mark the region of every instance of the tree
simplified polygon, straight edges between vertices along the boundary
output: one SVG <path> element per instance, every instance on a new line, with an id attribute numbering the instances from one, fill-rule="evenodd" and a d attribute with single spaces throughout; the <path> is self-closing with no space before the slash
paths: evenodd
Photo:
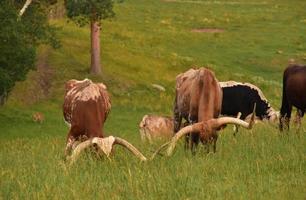
<path id="1" fill-rule="evenodd" d="M 31 5 L 27 9 L 21 17 L 20 10 L 24 4 L 24 0 L 2 0 L 0 7 L 0 47 L 1 51 L 0 58 L 0 106 L 4 103 L 9 93 L 15 84 L 15 82 L 24 80 L 28 71 L 34 68 L 37 46 L 42 43 L 52 44 L 53 47 L 57 47 L 59 43 L 55 35 L 55 28 L 48 25 L 47 12 L 47 6 L 51 2 L 47 0 L 43 1 L 33 1 Z"/>
<path id="2" fill-rule="evenodd" d="M 91 62 L 90 73 L 97 74 L 101 73 L 100 52 L 100 38 L 101 20 L 113 17 L 115 13 L 113 11 L 113 0 L 65 0 L 65 5 L 67 12 L 67 16 L 72 20 L 79 26 L 83 26 L 90 23 L 91 35 Z"/>

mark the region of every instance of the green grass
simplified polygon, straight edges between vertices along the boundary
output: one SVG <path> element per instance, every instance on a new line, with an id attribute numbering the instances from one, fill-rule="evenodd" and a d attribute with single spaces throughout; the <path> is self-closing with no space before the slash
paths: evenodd
<path id="1" fill-rule="evenodd" d="M 125 1 L 115 6 L 116 18 L 102 23 L 102 34 L 101 38 L 103 73 L 102 77 L 89 75 L 89 27 L 79 28 L 63 19 L 51 22 L 62 28 L 59 34 L 62 42 L 62 49 L 54 50 L 42 46 L 38 53 L 48 55 L 46 62 L 52 70 L 50 94 L 46 97 L 41 97 L 42 93 L 35 83 L 37 72 L 30 72 L 27 80 L 17 84 L 6 105 L 0 109 L 0 199 L 188 199 L 306 199 L 306 149 L 305 118 L 303 122 L 304 129 L 297 136 L 294 126 L 288 134 L 281 135 L 275 127 L 259 123 L 250 131 L 241 130 L 237 137 L 233 137 L 231 128 L 226 129 L 220 133 L 216 154 L 204 154 L 201 147 L 196 157 L 184 152 L 182 144 L 178 145 L 174 155 L 170 158 L 159 157 L 154 161 L 142 163 L 119 147 L 110 161 L 106 159 L 98 160 L 88 155 L 83 155 L 71 169 L 63 161 L 63 155 L 68 128 L 63 121 L 61 106 L 63 102 L 64 82 L 72 78 L 82 79 L 87 77 L 97 81 L 102 81 L 107 85 L 112 101 L 112 110 L 105 127 L 107 135 L 115 135 L 125 138 L 139 148 L 148 157 L 162 142 L 157 142 L 151 145 L 141 143 L 138 131 L 138 124 L 144 114 L 151 113 L 172 115 L 175 76 L 193 66 L 207 66 L 213 70 L 220 81 L 233 80 L 250 82 L 260 87 L 275 109 L 280 109 L 282 72 L 291 58 L 300 63 L 306 63 L 306 3 L 298 0 L 264 1 L 191 1 L 179 0 L 175 2 L 148 0 Z M 45 121 L 41 124 L 34 123 L 30 117 L 35 110 L 44 113 Z M 225 31 L 221 33 L 194 33 L 190 30 L 198 28 L 217 28 Z M 160 92 L 151 87 L 151 83 L 157 83 L 166 87 L 166 92 Z"/>

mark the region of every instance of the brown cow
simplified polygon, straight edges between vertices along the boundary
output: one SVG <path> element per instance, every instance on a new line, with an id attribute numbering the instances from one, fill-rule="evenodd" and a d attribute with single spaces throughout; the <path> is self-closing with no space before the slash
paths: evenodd
<path id="1" fill-rule="evenodd" d="M 94 83 L 90 80 L 86 79 L 82 81 L 74 80 L 74 79 L 67 82 L 65 86 L 66 92 L 63 107 L 64 118 L 69 125 L 70 123 L 70 129 L 67 137 L 66 156 L 73 163 L 76 159 L 82 150 L 93 145 L 100 148 L 100 152 L 102 152 L 107 156 L 109 156 L 113 148 L 114 144 L 118 144 L 124 146 L 144 162 L 146 159 L 135 147 L 123 139 L 111 136 L 107 137 L 104 137 L 103 128 L 104 123 L 110 111 L 111 105 L 109 96 L 105 85 L 101 83 Z M 67 155 L 72 151 L 71 156 Z"/>
<path id="2" fill-rule="evenodd" d="M 97 84 L 88 79 L 80 81 L 73 79 L 66 83 L 65 87 L 66 91 L 63 107 L 63 112 L 65 121 L 70 125 L 70 129 L 67 138 L 66 156 L 70 152 L 73 143 L 77 140 L 82 140 L 95 137 L 104 137 L 103 132 L 103 125 L 107 117 L 111 107 L 110 99 L 105 85 L 101 83 Z"/>
<path id="3" fill-rule="evenodd" d="M 176 93 L 174 107 L 174 132 L 178 132 L 181 126 L 182 117 L 190 124 L 198 122 L 203 122 L 213 118 L 217 118 L 220 114 L 222 102 L 222 91 L 216 78 L 213 72 L 205 68 L 200 68 L 198 69 L 190 69 L 184 73 L 180 74 L 176 77 Z M 194 154 L 197 145 L 200 139 L 203 144 L 209 142 L 213 141 L 214 151 L 216 150 L 216 143 L 217 137 L 216 130 L 213 130 L 209 132 L 193 133 L 191 135 L 191 143 L 190 147 Z"/>
<path id="4" fill-rule="evenodd" d="M 183 73 L 178 75 L 176 79 L 176 93 L 174 107 L 174 132 L 178 132 L 181 126 L 181 123 L 183 118 L 190 124 L 198 122 L 204 123 L 204 124 L 208 121 L 219 117 L 221 111 L 222 99 L 222 90 L 213 72 L 205 68 L 200 68 L 198 69 L 191 69 Z M 200 129 L 191 134 L 191 143 L 190 147 L 193 153 L 194 153 L 199 140 L 204 144 L 208 144 L 213 143 L 213 147 L 214 153 L 216 150 L 216 143 L 218 136 L 216 131 L 222 127 L 218 126 L 211 126 L 211 124 L 207 124 L 206 128 Z M 229 124 L 232 119 L 234 123 L 246 123 L 238 119 L 232 118 L 225 118 L 230 119 Z M 182 135 L 186 135 L 185 131 Z M 209 145 L 207 150 L 209 151 Z"/>
<path id="5" fill-rule="evenodd" d="M 142 119 L 139 125 L 139 130 L 142 141 L 146 141 L 147 140 L 151 143 L 153 139 L 160 138 L 164 138 L 168 139 L 172 137 L 174 135 L 173 132 L 173 118 L 165 116 L 149 115 L 145 115 Z"/>
<path id="6" fill-rule="evenodd" d="M 281 109 L 280 114 L 281 115 L 280 120 L 280 129 L 282 132 L 284 124 L 285 123 L 286 128 L 289 129 L 289 124 L 291 116 L 292 108 L 292 106 L 296 107 L 298 111 L 297 110 L 298 114 L 299 117 L 303 117 L 306 110 L 306 66 L 298 65 L 294 64 L 296 65 L 289 65 L 285 70 L 283 76 L 283 92 Z"/>

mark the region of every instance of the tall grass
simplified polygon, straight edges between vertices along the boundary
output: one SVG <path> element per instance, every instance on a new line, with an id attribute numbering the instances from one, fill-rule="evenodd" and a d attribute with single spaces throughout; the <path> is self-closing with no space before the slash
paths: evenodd
<path id="1" fill-rule="evenodd" d="M 33 77 L 38 72 L 31 72 L 26 81 L 17 84 L 6 106 L 0 109 L 0 199 L 174 199 L 305 199 L 306 191 L 306 139 L 305 128 L 297 135 L 294 126 L 289 133 L 280 134 L 276 127 L 265 124 L 258 124 L 250 131 L 241 130 L 235 138 L 230 127 L 220 133 L 216 154 L 205 154 L 201 146 L 196 157 L 184 152 L 182 144 L 178 145 L 174 154 L 171 158 L 157 157 L 154 161 L 142 163 L 120 147 L 116 147 L 115 154 L 111 159 L 98 159 L 84 153 L 74 166 L 68 167 L 63 160 L 65 141 L 68 128 L 63 121 L 61 106 L 63 99 L 65 81 L 72 78 L 82 79 L 87 77 L 97 81 L 103 81 L 107 86 L 112 98 L 112 110 L 105 127 L 107 135 L 114 135 L 126 138 L 149 157 L 161 142 L 151 144 L 141 143 L 137 127 L 143 115 L 149 113 L 166 114 L 171 115 L 175 80 L 175 76 L 194 65 L 207 66 L 215 71 L 217 78 L 222 81 L 231 79 L 250 82 L 260 87 L 275 109 L 279 109 L 281 96 L 281 82 L 282 72 L 290 58 L 305 64 L 306 49 L 305 2 L 284 0 L 254 1 L 241 0 L 237 1 L 175 1 L 135 0 L 117 4 L 115 8 L 117 15 L 113 20 L 103 22 L 101 39 L 103 72 L 103 76 L 93 76 L 89 74 L 89 27 L 79 28 L 63 19 L 52 21 L 55 25 L 61 26 L 60 36 L 63 47 L 57 50 L 48 50 L 48 64 L 52 71 L 50 93 L 47 100 L 43 99 L 35 104 L 28 105 L 23 98 L 31 98 L 36 89 Z M 41 124 L 34 123 L 30 117 L 36 110 L 45 114 L 45 121 Z M 222 33 L 193 33 L 191 29 L 212 28 L 223 29 Z M 167 92 L 160 92 L 151 87 L 152 83 L 162 84 Z M 46 47 L 42 47 L 41 52 L 45 53 Z"/>

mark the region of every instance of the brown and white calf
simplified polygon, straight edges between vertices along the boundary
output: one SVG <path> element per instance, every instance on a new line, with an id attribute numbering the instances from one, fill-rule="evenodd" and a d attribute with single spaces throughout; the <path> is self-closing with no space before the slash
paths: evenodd
<path id="1" fill-rule="evenodd" d="M 149 115 L 145 115 L 139 124 L 139 130 L 142 141 L 147 141 L 152 142 L 152 140 L 157 139 L 170 139 L 173 135 L 173 118 L 167 116 Z"/>

